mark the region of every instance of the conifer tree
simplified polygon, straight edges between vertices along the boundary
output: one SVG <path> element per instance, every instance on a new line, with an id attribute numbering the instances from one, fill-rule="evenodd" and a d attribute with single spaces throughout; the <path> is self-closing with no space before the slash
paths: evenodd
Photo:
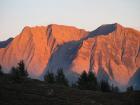
<path id="1" fill-rule="evenodd" d="M 12 67 L 11 74 L 13 79 L 17 82 L 23 82 L 24 78 L 27 78 L 28 74 L 27 70 L 25 69 L 25 65 L 23 61 L 23 60 L 19 62 L 17 67 Z"/>
<path id="2" fill-rule="evenodd" d="M 100 87 L 101 91 L 106 92 L 110 92 L 111 91 L 110 86 L 108 82 L 109 81 L 103 80 L 102 80 L 100 84 Z"/>
<path id="3" fill-rule="evenodd" d="M 97 90 L 98 86 L 97 80 L 93 72 L 94 71 L 89 71 L 88 76 L 88 84 L 87 88 L 90 90 Z"/>
<path id="4" fill-rule="evenodd" d="M 55 78 L 53 73 L 49 72 L 48 71 L 44 77 L 44 80 L 48 83 L 55 83 Z"/>
<path id="5" fill-rule="evenodd" d="M 21 78 L 22 77 L 27 77 L 28 75 L 28 73 L 26 69 L 25 70 L 25 65 L 23 60 L 22 60 L 18 63 L 17 70 L 19 70 Z"/>
<path id="6" fill-rule="evenodd" d="M 62 68 L 59 68 L 57 72 L 56 79 L 56 83 L 63 85 L 68 86 L 68 81 L 65 76 Z"/>
<path id="7" fill-rule="evenodd" d="M 87 89 L 88 85 L 88 76 L 86 72 L 87 71 L 83 71 L 78 80 L 77 85 L 78 83 L 78 88 L 81 89 Z"/>

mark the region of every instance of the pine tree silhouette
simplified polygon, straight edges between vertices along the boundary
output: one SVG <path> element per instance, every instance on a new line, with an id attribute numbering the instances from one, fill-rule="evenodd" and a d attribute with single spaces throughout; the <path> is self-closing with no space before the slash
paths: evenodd
<path id="1" fill-rule="evenodd" d="M 48 71 L 44 77 L 44 80 L 48 83 L 55 83 L 55 77 L 53 73 L 49 72 Z"/>
<path id="2" fill-rule="evenodd" d="M 107 80 L 105 81 L 106 80 L 102 80 L 100 84 L 100 87 L 101 91 L 106 92 L 110 92 L 111 91 L 110 86 Z"/>
<path id="3" fill-rule="evenodd" d="M 98 86 L 97 80 L 93 72 L 94 71 L 89 71 L 88 76 L 88 84 L 87 88 L 90 90 L 97 90 Z"/>
<path id="4" fill-rule="evenodd" d="M 87 89 L 88 85 L 88 76 L 86 72 L 87 71 L 83 71 L 79 78 L 77 82 L 79 90 L 80 89 Z"/>
<path id="5" fill-rule="evenodd" d="M 26 69 L 25 70 L 25 65 L 23 60 L 22 60 L 18 63 L 17 70 L 19 70 L 21 78 L 22 77 L 27 77 L 28 75 L 28 73 Z"/>
<path id="6" fill-rule="evenodd" d="M 62 68 L 59 68 L 57 72 L 56 79 L 56 83 L 63 85 L 68 86 L 68 81 L 65 76 Z"/>
<path id="7" fill-rule="evenodd" d="M 15 82 L 24 82 L 25 78 L 27 78 L 28 74 L 27 69 L 26 71 L 25 66 L 23 60 L 19 62 L 17 67 L 12 67 L 11 74 L 14 81 L 15 79 Z"/>

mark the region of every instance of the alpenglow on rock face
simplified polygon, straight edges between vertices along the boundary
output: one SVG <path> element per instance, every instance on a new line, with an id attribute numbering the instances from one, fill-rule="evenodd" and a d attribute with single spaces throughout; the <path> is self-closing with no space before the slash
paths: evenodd
<path id="1" fill-rule="evenodd" d="M 86 40 L 84 40 L 79 50 L 78 49 L 78 53 L 72 64 L 73 64 L 74 68 L 77 70 L 82 68 L 86 70 L 95 70 L 96 75 L 100 77 L 100 79 L 104 78 L 105 75 L 109 76 L 110 79 L 123 85 L 127 84 L 128 81 L 133 75 L 140 66 L 140 32 L 137 31 L 129 28 L 125 28 L 118 24 L 113 24 L 109 25 L 105 25 L 100 27 L 96 30 L 90 33 Z M 96 33 L 102 33 L 97 35 Z"/>
<path id="2" fill-rule="evenodd" d="M 84 30 L 73 27 L 60 25 L 50 25 L 46 27 L 25 27 L 21 33 L 16 37 L 13 40 L 8 46 L 4 48 L 0 48 L 0 63 L 4 68 L 7 72 L 21 60 L 24 60 L 29 73 L 31 77 L 35 78 L 39 78 L 44 75 L 46 71 L 50 70 L 56 72 L 58 68 L 63 68 L 65 72 L 71 75 L 74 73 L 79 74 L 85 70 L 88 72 L 90 70 L 94 70 L 95 74 L 100 80 L 102 79 L 109 78 L 112 82 L 123 85 L 127 85 L 129 80 L 140 66 L 140 32 L 130 28 L 126 28 L 116 23 L 117 24 L 111 24 L 103 25 L 98 28 L 94 31 L 88 32 Z"/>
<path id="3" fill-rule="evenodd" d="M 10 44 L 10 45 L 5 48 L 0 49 L 0 63 L 8 72 L 11 68 L 12 67 L 17 65 L 17 64 L 20 60 L 24 60 L 25 63 L 29 73 L 31 77 L 37 78 L 41 76 L 44 71 L 44 70 L 48 63 L 55 49 L 56 49 L 63 44 L 70 41 L 75 41 L 80 39 L 88 34 L 89 33 L 84 30 L 80 29 L 78 29 L 74 27 L 59 25 L 58 25 L 53 24 L 46 27 L 41 26 L 33 27 L 25 27 L 21 33 L 16 37 L 13 40 Z"/>

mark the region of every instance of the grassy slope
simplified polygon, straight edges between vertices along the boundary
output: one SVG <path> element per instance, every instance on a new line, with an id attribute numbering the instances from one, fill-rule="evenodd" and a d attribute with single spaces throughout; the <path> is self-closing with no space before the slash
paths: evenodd
<path id="1" fill-rule="evenodd" d="M 4 76 L 2 77 L 1 75 L 0 80 L 0 105 L 140 105 L 140 92 L 126 93 L 120 93 L 122 94 L 116 93 L 106 93 L 90 91 L 74 89 L 61 86 L 55 84 L 53 85 L 47 84 L 47 83 L 36 80 L 25 80 L 25 82 L 21 83 L 15 83 L 9 78 Z M 54 91 L 52 92 L 50 94 L 50 91 Z"/>

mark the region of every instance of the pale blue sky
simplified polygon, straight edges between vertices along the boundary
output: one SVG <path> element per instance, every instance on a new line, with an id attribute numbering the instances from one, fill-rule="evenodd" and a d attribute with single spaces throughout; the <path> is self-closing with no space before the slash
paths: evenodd
<path id="1" fill-rule="evenodd" d="M 59 24 L 70 25 L 74 26 L 88 30 L 93 30 L 99 26 L 103 24 L 112 23 L 116 22 L 128 27 L 131 27 L 136 28 L 140 30 L 140 0 L 0 0 L 0 40 L 4 40 L 10 37 L 14 36 L 20 33 L 24 26 L 28 26 L 43 25 L 45 26 L 52 23 Z"/>

